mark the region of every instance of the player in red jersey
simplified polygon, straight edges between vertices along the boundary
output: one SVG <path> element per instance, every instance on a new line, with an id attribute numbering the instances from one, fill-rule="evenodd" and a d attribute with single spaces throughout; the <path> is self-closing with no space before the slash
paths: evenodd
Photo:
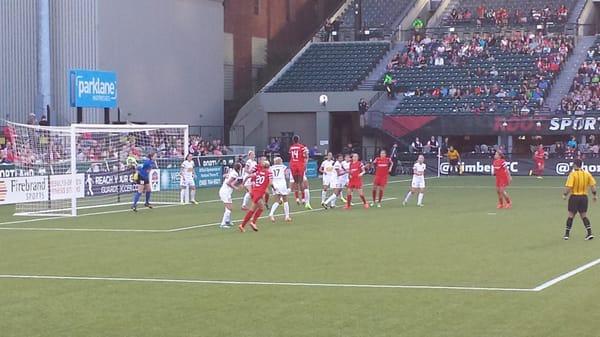
<path id="1" fill-rule="evenodd" d="M 493 167 L 493 173 L 496 178 L 496 187 L 498 198 L 498 203 L 497 208 L 499 209 L 504 208 L 508 209 L 512 206 L 510 198 L 506 190 L 506 188 L 512 180 L 508 165 L 504 159 L 504 156 L 501 152 L 497 151 L 494 156 Z"/>
<path id="2" fill-rule="evenodd" d="M 263 161 L 257 167 L 257 171 L 248 178 L 252 180 L 252 189 L 251 196 L 253 204 L 252 206 L 245 216 L 242 223 L 238 226 L 240 231 L 244 233 L 246 224 L 252 219 L 250 223 L 251 228 L 255 231 L 258 231 L 256 223 L 263 211 L 264 207 L 264 196 L 272 181 L 272 174 L 269 169 L 270 165 L 268 161 Z"/>
<path id="3" fill-rule="evenodd" d="M 359 157 L 356 153 L 352 155 L 352 161 L 350 165 L 349 174 L 349 179 L 347 195 L 347 203 L 345 209 L 351 209 L 351 201 L 354 190 L 358 191 L 361 199 L 365 208 L 369 208 L 369 206 L 364 195 L 362 185 L 362 176 L 366 173 L 363 164 L 359 161 Z"/>
<path id="4" fill-rule="evenodd" d="M 547 154 L 544 150 L 543 145 L 540 144 L 535 152 L 533 157 L 534 163 L 535 166 L 533 170 L 530 170 L 529 175 L 536 175 L 538 179 L 543 179 L 542 175 L 543 175 L 544 170 L 545 166 L 545 160 L 547 156 Z"/>
<path id="5" fill-rule="evenodd" d="M 299 142 L 301 138 L 297 135 L 292 136 L 292 144 L 289 149 L 289 154 L 290 172 L 292 177 L 294 181 L 291 185 L 291 188 L 294 192 L 297 203 L 299 203 L 299 194 L 301 194 L 303 201 L 305 198 L 303 189 L 304 183 L 304 176 L 306 168 L 306 164 L 308 160 L 308 151 L 307 147 Z"/>
<path id="6" fill-rule="evenodd" d="M 374 159 L 372 163 L 375 167 L 375 177 L 373 182 L 372 197 L 372 201 L 371 206 L 374 206 L 376 202 L 376 198 L 378 193 L 378 198 L 377 207 L 380 208 L 385 188 L 387 184 L 389 174 L 392 168 L 392 161 L 387 155 L 385 150 L 380 150 L 380 156 Z"/>

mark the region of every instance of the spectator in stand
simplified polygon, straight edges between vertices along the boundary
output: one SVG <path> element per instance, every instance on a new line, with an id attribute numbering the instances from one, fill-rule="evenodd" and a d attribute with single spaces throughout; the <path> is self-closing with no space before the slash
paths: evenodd
<path id="1" fill-rule="evenodd" d="M 419 138 L 420 137 L 415 137 L 415 140 L 411 143 L 410 150 L 411 153 L 422 153 L 423 149 L 423 145 Z"/>
<path id="2" fill-rule="evenodd" d="M 0 164 L 7 164 L 9 163 L 7 157 L 7 150 L 5 146 L 4 145 L 1 149 L 0 147 Z"/>
<path id="3" fill-rule="evenodd" d="M 432 153 L 437 154 L 439 148 L 439 144 L 435 136 L 431 136 L 430 140 L 427 143 L 428 152 Z"/>
<path id="4" fill-rule="evenodd" d="M 274 137 L 273 137 L 269 145 L 268 146 L 267 151 L 271 154 L 277 154 L 280 152 L 281 146 L 280 142 L 279 142 L 278 138 Z"/>
<path id="5" fill-rule="evenodd" d="M 570 140 L 567 143 L 567 147 L 572 150 L 575 150 L 577 148 L 578 144 L 575 136 L 571 136 Z"/>
<path id="6" fill-rule="evenodd" d="M 28 116 L 27 123 L 29 125 L 35 125 L 37 124 L 36 117 L 34 113 L 30 113 Z"/>
<path id="7" fill-rule="evenodd" d="M 317 145 L 315 145 L 309 149 L 309 157 L 314 159 L 315 158 L 322 155 L 319 150 Z"/>
<path id="8" fill-rule="evenodd" d="M 40 118 L 39 125 L 42 126 L 49 126 L 49 122 L 46 116 L 47 115 L 42 115 L 41 120 Z"/>

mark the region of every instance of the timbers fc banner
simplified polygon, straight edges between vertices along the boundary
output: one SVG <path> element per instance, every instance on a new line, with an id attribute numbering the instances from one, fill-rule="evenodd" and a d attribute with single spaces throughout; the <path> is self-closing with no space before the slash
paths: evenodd
<path id="1" fill-rule="evenodd" d="M 465 158 L 459 164 L 459 168 L 463 175 L 492 175 L 492 159 L 482 158 Z M 569 174 L 573 167 L 573 159 L 550 158 L 545 160 L 543 176 L 565 176 Z M 512 176 L 525 176 L 529 175 L 530 170 L 535 170 L 536 164 L 533 159 L 513 157 L 505 160 Z M 457 174 L 450 171 L 450 164 L 446 161 L 442 161 L 438 167 L 438 158 L 433 157 L 425 159 L 429 172 L 436 175 L 439 171 L 440 175 L 444 175 Z M 600 158 L 590 158 L 584 160 L 583 169 L 595 176 L 600 176 Z"/>
<path id="2" fill-rule="evenodd" d="M 553 117 L 549 115 L 527 116 L 508 116 L 467 114 L 469 115 L 447 115 L 425 116 L 397 115 L 389 115 L 384 117 L 381 127 L 382 129 L 398 138 L 418 136 L 429 137 L 433 135 L 455 136 L 472 135 L 555 135 L 592 134 L 600 132 L 600 116 L 575 116 Z"/>

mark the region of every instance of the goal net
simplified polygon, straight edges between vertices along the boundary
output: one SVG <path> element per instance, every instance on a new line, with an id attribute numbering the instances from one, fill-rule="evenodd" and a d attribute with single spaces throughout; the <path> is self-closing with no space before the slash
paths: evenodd
<path id="1" fill-rule="evenodd" d="M 10 141 L 16 145 L 17 155 L 15 162 L 15 169 L 24 175 L 13 181 L 22 201 L 16 205 L 16 215 L 35 216 L 73 216 L 90 209 L 105 207 L 129 207 L 132 201 L 133 193 L 138 189 L 133 177 L 137 167 L 143 163 L 149 153 L 155 153 L 155 167 L 150 171 L 149 178 L 152 191 L 152 204 L 178 204 L 180 200 L 179 185 L 168 180 L 176 174 L 189 147 L 188 125 L 105 125 L 75 124 L 65 127 L 47 127 L 12 123 L 8 123 Z"/>

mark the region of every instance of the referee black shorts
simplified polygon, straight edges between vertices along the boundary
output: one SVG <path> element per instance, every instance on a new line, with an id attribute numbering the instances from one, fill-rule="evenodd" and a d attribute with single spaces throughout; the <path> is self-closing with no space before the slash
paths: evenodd
<path id="1" fill-rule="evenodd" d="M 569 197 L 568 204 L 568 210 L 569 212 L 574 214 L 579 213 L 583 213 L 587 212 L 588 208 L 588 199 L 587 195 L 572 195 Z"/>

